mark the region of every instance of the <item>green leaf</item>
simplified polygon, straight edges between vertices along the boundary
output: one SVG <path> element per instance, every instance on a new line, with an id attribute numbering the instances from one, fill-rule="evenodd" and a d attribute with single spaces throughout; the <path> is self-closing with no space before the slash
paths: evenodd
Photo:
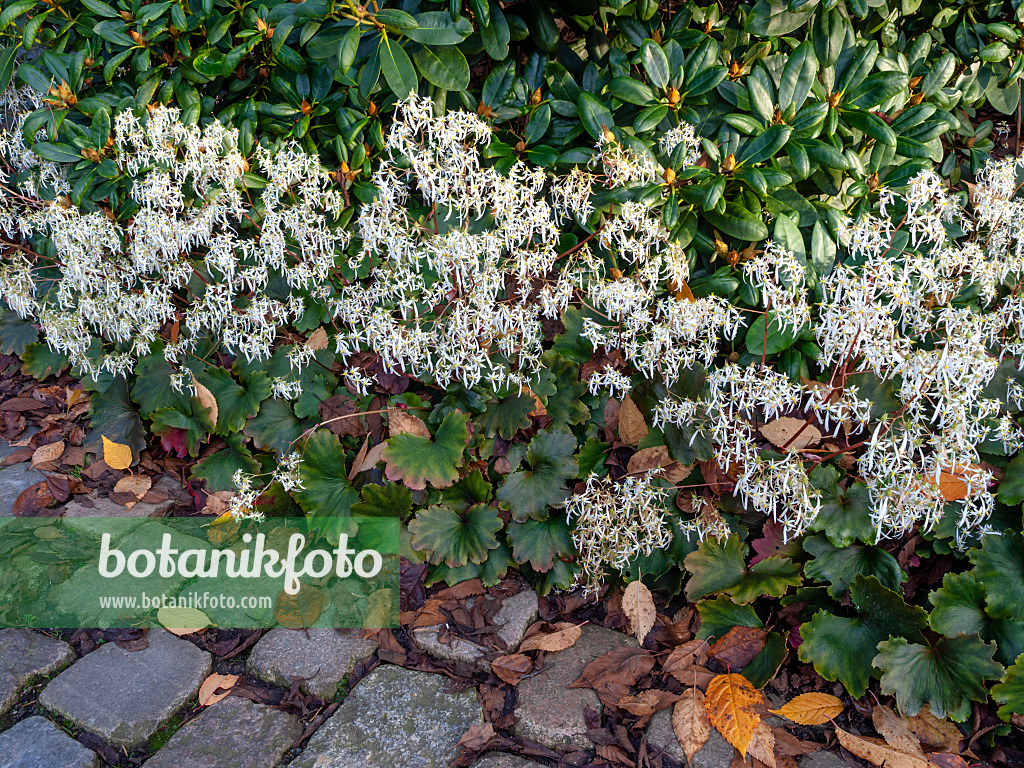
<path id="1" fill-rule="evenodd" d="M 982 548 L 968 551 L 968 557 L 975 566 L 975 577 L 987 590 L 986 604 L 989 615 L 995 618 L 1024 621 L 1024 602 L 1021 598 L 1024 593 L 1024 540 L 1016 531 L 1008 530 L 1001 535 L 987 535 L 982 537 Z"/>
<path id="2" fill-rule="evenodd" d="M 839 472 L 834 467 L 819 465 L 812 472 L 809 478 L 813 487 L 819 491 L 821 503 L 820 511 L 810 526 L 812 530 L 823 532 L 834 547 L 846 547 L 851 545 L 858 539 L 865 542 L 874 541 L 875 534 L 870 515 L 870 495 L 865 483 L 851 483 L 845 491 L 838 486 Z"/>
<path id="3" fill-rule="evenodd" d="M 695 605 L 702 620 L 697 635 L 697 639 L 720 638 L 735 626 L 764 627 L 763 623 L 758 617 L 752 606 L 748 605 L 738 605 L 725 595 L 720 595 L 713 600 L 702 600 Z"/>
<path id="4" fill-rule="evenodd" d="M 662 48 L 651 39 L 645 39 L 640 48 L 640 58 L 650 82 L 657 87 L 663 89 L 669 84 L 670 73 L 668 60 Z"/>
<path id="5" fill-rule="evenodd" d="M 819 582 L 826 581 L 830 583 L 828 591 L 833 598 L 839 599 L 846 593 L 854 579 L 860 576 L 875 576 L 883 587 L 896 591 L 906 577 L 895 558 L 883 549 L 874 546 L 850 545 L 839 548 L 832 545 L 824 535 L 817 534 L 803 539 L 803 549 L 813 557 L 805 564 L 804 573 Z"/>
<path id="6" fill-rule="evenodd" d="M 397 41 L 392 40 L 386 35 L 382 35 L 378 48 L 381 69 L 389 87 L 398 98 L 404 99 L 417 89 L 416 71 L 408 55 Z"/>
<path id="7" fill-rule="evenodd" d="M 858 611 L 857 618 L 844 618 L 822 610 L 801 626 L 802 641 L 799 651 L 800 661 L 813 663 L 815 670 L 828 680 L 839 680 L 856 699 L 864 695 L 872 669 L 872 661 L 877 654 L 878 643 L 895 636 L 917 641 L 924 640 L 921 631 L 926 622 L 926 612 L 920 608 L 907 606 L 901 595 L 885 588 L 873 577 L 857 576 L 850 586 L 851 598 Z"/>
<path id="8" fill-rule="evenodd" d="M 61 144 L 45 141 L 41 141 L 34 144 L 32 148 L 37 154 L 45 159 L 60 163 L 75 163 L 83 159 L 80 151 L 70 145 L 65 144 Z"/>
<path id="9" fill-rule="evenodd" d="M 511 440 L 518 430 L 529 428 L 531 421 L 528 414 L 536 407 L 535 401 L 527 394 L 516 394 L 504 398 L 498 402 L 488 404 L 487 409 L 476 420 L 481 430 L 486 436 L 491 437 L 498 435 L 507 440 Z"/>
<path id="10" fill-rule="evenodd" d="M 1006 672 L 1001 681 L 991 689 L 992 698 L 1003 705 L 998 710 L 999 717 L 1005 721 L 1010 721 L 1013 714 L 1024 714 L 1024 657 L 1020 657 Z"/>
<path id="11" fill-rule="evenodd" d="M 134 460 L 145 447 L 145 430 L 138 413 L 129 399 L 127 383 L 124 377 L 117 377 L 102 393 L 93 393 L 91 397 L 92 411 L 90 418 L 91 431 L 86 441 L 86 449 L 101 455 L 101 436 L 105 436 L 109 440 L 131 447 Z"/>
<path id="12" fill-rule="evenodd" d="M 608 84 L 608 91 L 617 98 L 628 103 L 640 106 L 646 106 L 657 100 L 650 87 L 632 78 L 623 76 L 615 78 Z"/>
<path id="13" fill-rule="evenodd" d="M 933 630 L 949 637 L 965 634 L 976 634 L 983 640 L 996 642 L 996 660 L 1007 665 L 1012 664 L 1024 650 L 1024 622 L 1004 619 L 993 619 L 986 612 L 986 588 L 976 580 L 972 572 L 958 574 L 946 574 L 941 588 L 932 592 L 928 597 L 934 608 L 929 615 L 929 624 Z"/>
<path id="14" fill-rule="evenodd" d="M 450 567 L 457 567 L 472 563 L 481 564 L 488 558 L 488 551 L 498 547 L 496 535 L 503 525 L 496 509 L 484 504 L 477 504 L 467 509 L 461 515 L 445 505 L 435 505 L 420 511 L 408 527 L 413 534 L 413 549 L 426 552 L 432 563 L 444 563 Z"/>
<path id="15" fill-rule="evenodd" d="M 390 438 L 382 455 L 386 463 L 386 474 L 388 479 L 403 483 L 412 490 L 423 490 L 428 480 L 434 487 L 443 488 L 449 486 L 458 479 L 458 468 L 463 464 L 463 453 L 469 438 L 467 424 L 470 415 L 453 411 L 445 415 L 435 435 L 434 440 L 411 434 L 400 434 Z"/>
<path id="16" fill-rule="evenodd" d="M 776 320 L 776 314 L 770 310 L 765 314 L 760 316 L 750 326 L 745 337 L 745 347 L 750 354 L 759 356 L 763 353 L 769 355 L 773 355 L 795 345 L 803 328 L 794 328 L 792 324 L 788 325 L 785 329 L 780 328 L 779 324 Z M 768 321 L 767 345 L 765 339 L 766 335 L 764 327 Z"/>
<path id="17" fill-rule="evenodd" d="M 716 229 L 728 236 L 747 242 L 754 242 L 766 239 L 768 235 L 768 231 L 760 215 L 753 213 L 734 203 L 727 201 L 724 215 L 713 211 L 704 211 L 704 218 Z"/>
<path id="18" fill-rule="evenodd" d="M 875 72 L 865 78 L 861 84 L 845 95 L 844 103 L 865 110 L 874 109 L 895 95 L 907 89 L 910 78 L 907 74 L 897 71 Z"/>
<path id="19" fill-rule="evenodd" d="M 416 42 L 426 45 L 445 46 L 452 46 L 462 42 L 474 31 L 468 18 L 462 17 L 454 21 L 446 11 L 429 11 L 415 15 L 416 28 L 403 29 L 403 34 Z"/>
<path id="20" fill-rule="evenodd" d="M 791 126 L 780 124 L 771 126 L 744 146 L 737 159 L 741 164 L 752 165 L 772 158 L 787 142 L 792 132 Z"/>
<path id="21" fill-rule="evenodd" d="M 795 114 L 803 105 L 810 91 L 818 72 L 818 63 L 811 40 L 805 40 L 790 55 L 781 77 L 778 95 L 779 106 L 788 114 Z"/>
<path id="22" fill-rule="evenodd" d="M 870 112 L 850 109 L 843 109 L 840 114 L 850 126 L 881 143 L 891 146 L 896 146 L 897 138 L 892 129 L 880 118 Z"/>
<path id="23" fill-rule="evenodd" d="M 238 470 L 248 474 L 257 474 L 261 469 L 250 452 L 243 444 L 244 437 L 239 434 L 225 436 L 226 447 L 205 458 L 194 467 L 191 476 L 194 480 L 204 480 L 206 489 L 211 492 L 222 491 L 235 491 L 236 487 L 232 478 Z"/>
<path id="24" fill-rule="evenodd" d="M 942 637 L 931 646 L 912 643 L 901 637 L 879 642 L 877 655 L 872 663 L 884 672 L 881 677 L 881 689 L 884 694 L 895 696 L 901 713 L 910 716 L 918 714 L 924 704 L 928 704 L 933 715 L 942 718 L 948 715 L 957 720 L 964 721 L 971 712 L 970 701 L 987 701 L 986 680 L 999 679 L 1003 674 L 1003 667 L 993 660 L 994 645 L 986 644 L 974 635 L 961 635 L 953 638 Z"/>
<path id="25" fill-rule="evenodd" d="M 813 5 L 809 8 L 796 12 L 789 11 L 787 4 L 773 0 L 758 0 L 746 19 L 745 30 L 753 35 L 762 38 L 774 37 L 786 35 L 804 25 L 809 20 L 814 9 Z"/>
<path id="26" fill-rule="evenodd" d="M 352 507 L 358 500 L 359 496 L 347 478 L 346 456 L 338 437 L 326 429 L 318 429 L 309 438 L 301 450 L 302 462 L 299 466 L 299 474 L 304 490 L 293 492 L 294 498 L 305 513 L 309 523 L 311 533 L 319 533 L 333 543 L 337 542 L 340 533 L 353 533 L 351 522 Z"/>
<path id="27" fill-rule="evenodd" d="M 572 555 L 575 551 L 567 522 L 563 516 L 556 516 L 543 520 L 528 520 L 524 522 L 510 522 L 508 529 L 508 537 L 516 563 L 529 563 L 534 570 L 545 573 L 551 570 L 556 557 Z"/>
<path id="28" fill-rule="evenodd" d="M 413 59 L 419 71 L 428 82 L 440 88 L 447 90 L 459 91 L 467 88 L 470 80 L 470 70 L 464 55 L 460 50 L 452 46 L 436 47 L 427 46 L 413 53 Z"/>
<path id="29" fill-rule="evenodd" d="M 440 492 L 441 503 L 460 513 L 470 506 L 477 504 L 490 502 L 492 495 L 492 487 L 489 481 L 485 479 L 479 470 L 474 469 L 468 474 L 452 486 Z M 437 492 L 432 492 L 431 497 L 431 502 L 436 501 L 433 497 Z"/>
<path id="30" fill-rule="evenodd" d="M 66 354 L 52 350 L 46 342 L 36 342 L 26 346 L 25 351 L 21 354 L 22 364 L 22 371 L 36 379 L 41 381 L 52 375 L 59 375 L 69 364 L 69 359 Z"/>
<path id="31" fill-rule="evenodd" d="M 772 680 L 787 657 L 789 651 L 786 638 L 783 634 L 776 632 L 769 632 L 766 637 L 765 647 L 758 654 L 747 666 L 743 668 L 741 674 L 757 689 L 763 688 L 768 682 Z"/>
<path id="32" fill-rule="evenodd" d="M 381 485 L 367 483 L 360 491 L 360 501 L 352 505 L 351 511 L 353 515 L 373 517 L 397 517 L 404 520 L 410 513 L 413 505 L 412 492 L 402 485 L 390 481 Z"/>
<path id="33" fill-rule="evenodd" d="M 166 435 L 173 429 L 184 429 L 186 434 L 186 447 L 190 456 L 198 456 L 199 447 L 208 434 L 206 428 L 193 413 L 191 402 L 187 402 L 184 410 L 174 407 L 168 407 L 159 409 L 146 416 L 152 420 L 152 430 L 155 435 L 162 436 Z"/>
<path id="34" fill-rule="evenodd" d="M 706 595 L 728 589 L 738 583 L 746 572 L 744 559 L 746 547 L 737 536 L 732 535 L 723 544 L 712 538 L 708 538 L 701 542 L 697 549 L 685 557 L 684 568 L 692 575 L 685 589 L 686 598 L 693 603 Z"/>
<path id="35" fill-rule="evenodd" d="M 185 414 L 192 414 L 191 397 L 187 391 L 179 392 L 172 387 L 170 378 L 174 370 L 159 350 L 154 352 L 141 358 L 135 370 L 135 378 L 131 391 L 132 399 L 139 404 L 141 415 L 146 418 L 162 408 L 174 408 Z"/>
<path id="36" fill-rule="evenodd" d="M 14 311 L 0 311 L 0 353 L 7 354 L 22 355 L 28 346 L 38 340 L 40 334 L 32 322 L 20 319 Z"/>
<path id="37" fill-rule="evenodd" d="M 743 604 L 750 603 L 761 596 L 782 597 L 791 586 L 799 586 L 802 582 L 800 566 L 787 558 L 779 556 L 773 556 L 760 561 L 752 566 L 739 582 L 729 589 L 729 593 L 737 603 Z"/>
<path id="38" fill-rule="evenodd" d="M 248 420 L 244 428 L 244 433 L 253 439 L 255 446 L 259 449 L 271 449 L 283 456 L 295 449 L 295 443 L 301 436 L 305 428 L 311 425 L 300 420 L 296 417 L 290 403 L 284 400 L 268 399 L 263 401 L 256 416 Z"/>
<path id="39" fill-rule="evenodd" d="M 1011 506 L 1015 506 L 1024 502 L 1024 451 L 1019 451 L 1006 468 L 1005 476 L 998 489 L 998 498 L 1001 503 Z"/>
<path id="40" fill-rule="evenodd" d="M 216 432 L 222 436 L 240 432 L 244 427 L 247 420 L 257 414 L 261 402 L 270 396 L 272 389 L 269 377 L 264 373 L 256 373 L 249 377 L 248 386 L 244 387 L 235 381 L 226 368 L 214 367 L 196 377 L 214 396 L 217 402 L 218 410 Z"/>
<path id="41" fill-rule="evenodd" d="M 584 91 L 580 93 L 577 103 L 580 118 L 586 130 L 594 139 L 598 139 L 602 134 L 602 127 L 612 128 L 615 124 L 611 113 L 605 105 L 589 92 Z"/>
<path id="42" fill-rule="evenodd" d="M 508 23 L 501 8 L 493 0 L 489 0 L 490 23 L 480 27 L 481 38 L 486 52 L 494 61 L 505 61 L 508 57 L 508 47 L 511 37 Z"/>
<path id="43" fill-rule="evenodd" d="M 545 405 L 548 414 L 553 420 L 552 429 L 556 430 L 567 425 L 574 425 L 586 422 L 590 416 L 590 409 L 581 401 L 587 392 L 587 384 L 578 380 L 578 368 L 551 349 L 540 358 L 546 369 L 552 373 L 557 384 L 555 392 L 547 397 Z"/>
<path id="44" fill-rule="evenodd" d="M 530 470 L 514 472 L 507 477 L 498 489 L 497 498 L 503 507 L 511 510 L 516 520 L 523 521 L 527 519 L 542 520 L 547 517 L 549 507 L 562 505 L 569 494 L 565 481 L 577 475 L 578 467 L 574 454 L 576 447 L 576 437 L 570 433 L 547 433 L 541 432 L 530 443 L 525 456 Z"/>

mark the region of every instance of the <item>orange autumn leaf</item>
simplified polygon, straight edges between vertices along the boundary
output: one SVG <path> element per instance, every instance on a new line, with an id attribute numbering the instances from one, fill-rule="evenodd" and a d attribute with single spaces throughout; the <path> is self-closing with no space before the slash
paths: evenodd
<path id="1" fill-rule="evenodd" d="M 801 725 L 820 725 L 835 717 L 842 712 L 844 708 L 841 700 L 834 696 L 824 693 L 812 692 L 799 695 L 778 709 L 770 711 Z"/>
<path id="2" fill-rule="evenodd" d="M 725 739 L 745 756 L 756 728 L 761 719 L 755 708 L 762 703 L 762 697 L 743 675 L 734 673 L 715 676 L 707 686 L 705 705 L 709 720 Z"/>

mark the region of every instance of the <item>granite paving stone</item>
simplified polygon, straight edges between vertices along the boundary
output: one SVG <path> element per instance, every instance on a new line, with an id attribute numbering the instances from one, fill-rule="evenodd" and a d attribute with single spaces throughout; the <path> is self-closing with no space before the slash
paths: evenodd
<path id="1" fill-rule="evenodd" d="M 43 716 L 33 716 L 22 721 L 0 734 L 0 768 L 98 768 L 100 761 L 96 753 L 80 744 Z"/>
<path id="2" fill-rule="evenodd" d="M 329 700 L 335 696 L 339 683 L 350 674 L 357 663 L 373 654 L 378 646 L 376 641 L 362 638 L 358 630 L 313 629 L 305 630 L 274 628 L 258 641 L 248 659 L 247 673 L 268 683 L 290 688 L 294 677 L 304 678 L 299 688 L 305 693 Z"/>
<path id="3" fill-rule="evenodd" d="M 0 715 L 6 713 L 16 701 L 21 690 L 31 679 L 50 674 L 75 658 L 75 653 L 67 643 L 33 630 L 8 628 L 0 631 Z"/>

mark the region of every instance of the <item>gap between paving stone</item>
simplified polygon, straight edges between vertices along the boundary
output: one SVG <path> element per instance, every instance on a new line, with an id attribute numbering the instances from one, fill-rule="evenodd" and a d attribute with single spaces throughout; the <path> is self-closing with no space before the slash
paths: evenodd
<path id="1" fill-rule="evenodd" d="M 483 715 L 474 688 L 454 693 L 448 679 L 441 675 L 409 670 L 388 663 L 377 668 L 358 683 L 331 717 L 311 737 L 305 750 L 289 765 L 293 768 L 444 768 L 457 756 L 456 743 L 469 727 L 483 722 Z"/>
<path id="2" fill-rule="evenodd" d="M 31 629 L 0 629 L 0 715 L 5 714 L 16 702 L 21 691 L 32 679 L 50 674 L 75 658 L 75 651 L 66 643 Z"/>
<path id="3" fill-rule="evenodd" d="M 52 680 L 43 690 L 39 698 L 41 706 L 66 718 L 77 726 L 104 739 L 112 745 L 132 749 L 142 745 L 197 693 L 202 682 L 211 671 L 211 654 L 161 629 L 151 629 L 147 631 L 148 648 L 130 653 L 111 642 L 86 655 Z"/>
<path id="4" fill-rule="evenodd" d="M 98 768 L 100 762 L 96 753 L 74 740 L 57 726 L 42 716 L 32 716 L 20 722 L 0 735 L 0 768 Z"/>

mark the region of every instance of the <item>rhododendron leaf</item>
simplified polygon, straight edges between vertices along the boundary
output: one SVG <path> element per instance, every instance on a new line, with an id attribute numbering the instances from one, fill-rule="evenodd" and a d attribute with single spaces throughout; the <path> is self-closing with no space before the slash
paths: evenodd
<path id="1" fill-rule="evenodd" d="M 763 627 L 763 623 L 758 617 L 752 606 L 748 605 L 738 605 L 725 595 L 720 595 L 712 600 L 703 600 L 697 603 L 697 609 L 701 619 L 701 624 L 697 635 L 698 639 L 718 638 L 722 637 L 731 629 L 736 626 Z"/>
<path id="2" fill-rule="evenodd" d="M 293 493 L 310 523 L 311 532 L 320 533 L 334 544 L 341 533 L 355 533 L 350 519 L 352 507 L 360 497 L 347 478 L 348 471 L 345 452 L 337 436 L 325 429 L 317 429 L 301 448 L 302 462 L 299 466 L 299 475 L 304 489 Z"/>
<path id="3" fill-rule="evenodd" d="M 351 507 L 352 515 L 379 517 L 397 517 L 404 520 L 412 510 L 412 494 L 409 489 L 397 483 L 388 482 L 381 485 L 367 483 L 360 491 L 360 500 Z"/>
<path id="4" fill-rule="evenodd" d="M 46 342 L 35 342 L 27 346 L 21 355 L 23 372 L 41 381 L 52 375 L 58 375 L 69 365 L 69 359 L 66 354 L 52 350 Z"/>
<path id="5" fill-rule="evenodd" d="M 476 420 L 484 434 L 489 437 L 498 435 L 509 441 L 519 429 L 529 428 L 531 421 L 528 414 L 537 407 L 534 400 L 529 394 L 515 394 L 504 398 L 496 403 L 489 403 L 486 410 Z"/>
<path id="6" fill-rule="evenodd" d="M 421 510 L 409 525 L 413 538 L 412 544 L 415 550 L 426 552 L 431 563 L 444 563 L 450 567 L 457 567 L 472 563 L 481 564 L 488 558 L 488 552 L 499 545 L 496 535 L 503 525 L 496 509 L 484 504 L 478 504 L 468 508 L 461 514 L 444 505 L 434 505 Z"/>
<path id="7" fill-rule="evenodd" d="M 1024 714 L 1024 656 L 1018 658 L 1014 664 L 1007 669 L 1000 683 L 996 684 L 991 690 L 992 698 L 1003 705 L 998 710 L 999 718 L 1009 722 L 1013 714 Z"/>
<path id="8" fill-rule="evenodd" d="M 746 553 L 746 547 L 737 536 L 731 535 L 723 545 L 713 538 L 706 538 L 698 547 L 696 551 L 686 556 L 683 567 L 692 575 L 685 589 L 687 599 L 694 602 L 709 594 L 729 589 L 738 583 L 746 572 L 744 557 Z"/>
<path id="9" fill-rule="evenodd" d="M 907 606 L 901 595 L 882 586 L 875 577 L 857 576 L 850 585 L 850 594 L 859 614 L 854 618 L 847 618 L 820 611 L 800 628 L 802 639 L 798 655 L 801 661 L 813 663 L 815 670 L 828 680 L 839 680 L 855 698 L 863 697 L 872 669 L 872 661 L 877 654 L 878 643 L 893 637 L 905 637 L 915 642 L 923 640 L 921 629 L 925 626 L 926 614 L 922 608 Z"/>
<path id="10" fill-rule="evenodd" d="M 809 476 L 811 483 L 820 493 L 821 507 L 818 514 L 809 526 L 811 530 L 823 532 L 835 547 L 845 547 L 851 545 L 858 539 L 865 542 L 874 542 L 875 532 L 870 515 L 870 498 L 866 483 L 851 483 L 845 491 L 837 485 L 839 473 L 835 467 L 819 465 Z"/>
<path id="11" fill-rule="evenodd" d="M 212 393 L 217 402 L 218 409 L 217 422 L 215 431 L 220 435 L 230 435 L 243 429 L 247 420 L 257 414 L 261 402 L 269 397 L 271 393 L 270 378 L 261 372 L 248 376 L 248 384 L 244 387 L 234 380 L 229 371 L 223 368 L 212 368 L 196 377 Z"/>
<path id="12" fill-rule="evenodd" d="M 974 573 L 977 580 L 985 585 L 987 612 L 995 618 L 1024 621 L 1024 602 L 1021 598 L 1024 593 L 1024 538 L 1016 531 L 1006 530 L 1000 535 L 985 535 L 980 549 L 973 549 L 968 552 L 968 557 L 975 566 Z"/>
<path id="13" fill-rule="evenodd" d="M 761 596 L 782 597 L 791 586 L 798 586 L 802 583 L 801 570 L 799 565 L 784 557 L 772 556 L 759 562 L 750 568 L 737 583 L 727 590 L 737 603 L 743 604 L 751 602 Z"/>
<path id="14" fill-rule="evenodd" d="M 767 313 L 758 317 L 750 326 L 745 338 L 746 349 L 750 354 L 759 356 L 763 354 L 773 355 L 794 345 L 798 339 L 803 328 L 796 327 L 791 323 L 783 328 L 775 313 L 768 311 Z M 767 345 L 765 341 L 765 332 L 766 317 L 768 318 Z"/>
<path id="15" fill-rule="evenodd" d="M 909 642 L 901 636 L 880 642 L 873 664 L 883 671 L 880 681 L 883 694 L 895 696 L 901 713 L 908 716 L 916 715 L 927 702 L 931 713 L 940 718 L 948 715 L 955 720 L 964 721 L 971 711 L 970 701 L 985 701 L 987 697 L 986 680 L 997 679 L 1003 675 L 1003 667 L 992 659 L 995 645 L 985 643 L 975 635 L 960 635 L 952 638 L 943 637 L 930 646 Z"/>
<path id="16" fill-rule="evenodd" d="M 444 416 L 433 440 L 404 432 L 389 439 L 382 455 L 386 463 L 386 476 L 391 480 L 402 483 L 412 490 L 423 490 L 428 482 L 435 487 L 442 488 L 452 485 L 458 478 L 458 467 L 462 465 L 464 449 L 469 439 L 468 414 L 453 411 Z"/>
<path id="17" fill-rule="evenodd" d="M 195 466 L 192 472 L 192 479 L 206 480 L 206 491 L 236 491 L 236 487 L 232 479 L 238 469 L 247 474 L 257 474 L 261 469 L 250 452 L 243 444 L 244 436 L 238 433 L 225 436 L 226 447 L 205 458 Z"/>
<path id="18" fill-rule="evenodd" d="M 829 581 L 829 596 L 839 599 L 846 593 L 852 580 L 859 575 L 876 577 L 883 587 L 896 590 L 907 577 L 893 556 L 879 547 L 871 546 L 853 545 L 840 548 L 834 547 L 822 533 L 803 538 L 803 549 L 813 558 L 805 564 L 804 571 L 805 575 L 820 582 Z"/>
<path id="19" fill-rule="evenodd" d="M 559 556 L 572 554 L 574 549 L 568 525 L 563 516 L 555 516 L 545 520 L 528 520 L 524 522 L 510 522 L 508 530 L 508 539 L 512 546 L 512 553 L 517 563 L 528 562 L 536 571 L 544 573 L 552 568 L 554 559 Z"/>
<path id="20" fill-rule="evenodd" d="M 260 404 L 258 414 L 245 423 L 244 433 L 253 439 L 257 448 L 262 449 L 270 448 L 280 455 L 285 455 L 295 450 L 296 441 L 301 437 L 305 429 L 313 425 L 308 422 L 303 422 L 296 417 L 289 402 L 276 399 L 267 399 Z"/>
<path id="21" fill-rule="evenodd" d="M 175 429 L 184 430 L 185 442 L 189 455 L 197 457 L 199 447 L 205 440 L 207 436 L 207 431 L 197 418 L 190 413 L 186 414 L 176 407 L 159 409 L 150 415 L 153 433 L 162 437 L 169 434 Z M 191 404 L 186 405 L 191 412 Z"/>
<path id="22" fill-rule="evenodd" d="M 576 447 L 576 437 L 570 433 L 539 433 L 530 443 L 525 458 L 531 469 L 513 472 L 504 481 L 496 494 L 503 507 L 511 510 L 516 520 L 545 519 L 549 507 L 563 504 L 569 494 L 565 481 L 577 474 L 578 468 L 574 454 Z"/>

